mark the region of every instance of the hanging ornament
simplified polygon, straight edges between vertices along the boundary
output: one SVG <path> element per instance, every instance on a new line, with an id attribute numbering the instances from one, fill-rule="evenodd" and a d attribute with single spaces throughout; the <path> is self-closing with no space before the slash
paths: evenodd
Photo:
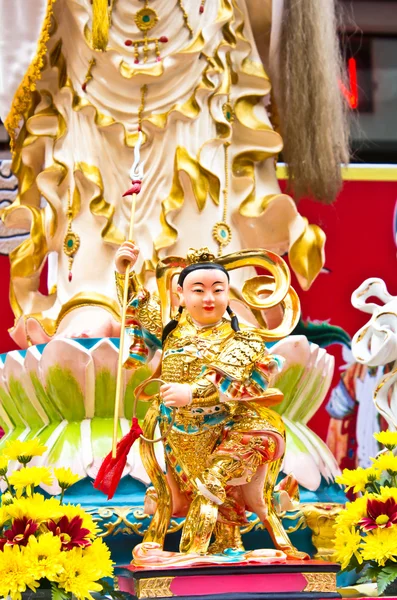
<path id="1" fill-rule="evenodd" d="M 222 110 L 226 120 L 230 123 L 233 123 L 235 118 L 234 110 L 232 104 L 229 102 L 225 102 L 222 107 Z"/>
<path id="2" fill-rule="evenodd" d="M 124 42 L 126 46 L 134 46 L 134 63 L 139 64 L 141 55 L 140 50 L 143 49 L 143 63 L 147 62 L 150 49 L 154 50 L 157 63 L 161 60 L 159 44 L 167 43 L 169 39 L 165 36 L 157 37 L 148 37 L 148 32 L 155 27 L 159 20 L 157 12 L 152 8 L 148 6 L 148 0 L 145 0 L 145 6 L 136 13 L 134 19 L 135 23 L 138 28 L 144 35 L 143 39 L 137 40 L 132 40 L 128 39 Z"/>
<path id="3" fill-rule="evenodd" d="M 68 228 L 64 240 L 63 248 L 64 252 L 69 258 L 69 268 L 68 279 L 70 283 L 72 280 L 72 268 L 74 259 L 80 245 L 80 238 L 77 233 L 73 232 L 72 229 L 73 212 L 71 199 L 70 198 L 70 191 L 68 191 L 68 209 L 67 213 L 68 221 Z"/>
<path id="4" fill-rule="evenodd" d="M 212 235 L 219 247 L 218 255 L 222 256 L 223 248 L 229 244 L 232 238 L 232 232 L 230 227 L 227 222 L 228 210 L 229 175 L 229 150 L 230 142 L 224 142 L 224 178 L 223 201 L 222 220 L 216 223 L 215 224 L 212 231 Z"/>
<path id="5" fill-rule="evenodd" d="M 186 11 L 183 2 L 183 0 L 178 0 L 178 4 L 180 9 L 181 10 L 184 21 L 184 25 L 188 30 L 191 38 L 195 35 L 193 29 L 190 24 L 187 12 Z"/>
<path id="6" fill-rule="evenodd" d="M 142 32 L 146 32 L 150 30 L 155 26 L 158 21 L 158 16 L 157 12 L 153 9 L 148 7 L 146 2 L 145 7 L 137 12 L 134 18 L 135 22 L 137 26 Z"/>
<path id="7" fill-rule="evenodd" d="M 231 229 L 229 225 L 224 221 L 220 221 L 215 224 L 212 231 L 213 238 L 217 242 L 219 246 L 225 246 L 231 241 L 232 235 Z"/>

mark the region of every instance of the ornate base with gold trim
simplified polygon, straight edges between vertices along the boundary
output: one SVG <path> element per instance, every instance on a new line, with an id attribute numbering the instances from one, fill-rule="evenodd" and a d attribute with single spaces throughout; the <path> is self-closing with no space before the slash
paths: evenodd
<path id="1" fill-rule="evenodd" d="M 229 564 L 220 567 L 214 564 L 160 569 L 137 569 L 131 566 L 116 569 L 120 591 L 126 592 L 139 599 L 176 597 L 182 600 L 190 598 L 212 600 L 223 600 L 232 596 L 234 600 L 245 600 L 250 597 L 260 600 L 280 600 L 340 598 L 336 585 L 336 576 L 340 567 L 336 564 L 314 561 L 282 561 L 278 564 L 258 565 Z M 233 558 L 224 554 L 225 560 Z M 235 554 L 234 561 L 239 560 Z"/>

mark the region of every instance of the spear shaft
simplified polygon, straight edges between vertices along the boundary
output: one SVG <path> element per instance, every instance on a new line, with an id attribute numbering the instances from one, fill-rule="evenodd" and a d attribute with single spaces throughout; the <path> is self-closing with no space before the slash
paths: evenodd
<path id="1" fill-rule="evenodd" d="M 128 306 L 128 293 L 129 285 L 130 265 L 129 263 L 125 271 L 124 280 L 122 307 L 120 336 L 118 360 L 117 371 L 116 388 L 114 414 L 114 422 L 112 446 L 112 458 L 116 458 L 119 416 L 120 411 L 121 397 L 123 390 L 123 383 L 122 379 L 123 373 L 123 361 L 125 334 L 126 318 Z M 128 241 L 133 241 L 134 226 L 136 205 L 136 197 L 140 190 L 141 182 L 143 175 L 143 165 L 138 166 L 140 155 L 140 147 L 142 140 L 142 133 L 139 131 L 139 139 L 135 149 L 135 160 L 130 173 L 133 185 L 133 187 L 122 196 L 132 195 L 132 201 L 128 237 Z"/>

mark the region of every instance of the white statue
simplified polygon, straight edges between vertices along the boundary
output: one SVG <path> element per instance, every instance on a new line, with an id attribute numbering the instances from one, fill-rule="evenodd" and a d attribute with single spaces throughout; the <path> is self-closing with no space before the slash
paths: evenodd
<path id="1" fill-rule="evenodd" d="M 397 297 L 389 294 L 384 281 L 378 278 L 369 278 L 363 282 L 359 288 L 352 294 L 352 303 L 354 307 L 371 315 L 369 322 L 356 333 L 352 341 L 352 351 L 357 362 L 373 367 L 385 366 L 391 363 L 390 371 L 382 376 L 375 390 L 373 397 L 375 405 L 380 413 L 386 420 L 390 430 L 397 430 L 397 390 L 395 385 L 397 381 Z M 377 298 L 379 303 L 371 302 L 371 298 Z"/>
<path id="2" fill-rule="evenodd" d="M 149 285 L 156 259 L 167 254 L 185 255 L 188 248 L 208 246 L 229 253 L 245 247 L 263 247 L 281 254 L 289 252 L 289 261 L 303 288 L 307 288 L 322 268 L 325 234 L 300 216 L 291 197 L 281 193 L 275 175 L 275 160 L 283 148 L 278 128 L 278 113 L 284 139 L 284 151 L 297 197 L 306 191 L 324 201 L 332 201 L 340 182 L 340 161 L 346 160 L 347 135 L 338 83 L 339 71 L 333 0 L 0 0 L 0 113 L 12 139 L 15 174 L 19 178 L 19 197 L 1 216 L 8 227 L 30 227 L 31 236 L 11 252 L 11 291 L 9 292 L 16 323 L 10 334 L 21 347 L 48 341 L 54 336 L 89 337 L 117 336 L 119 331 L 119 308 L 115 294 L 113 263 L 117 248 L 126 237 L 131 204 L 121 196 L 129 188 L 128 173 L 133 160 L 134 146 L 141 127 L 145 138 L 141 159 L 145 162 L 145 177 L 136 210 L 135 236 L 141 250 L 140 277 Z M 48 294 L 40 293 L 40 274 L 48 261 Z M 274 94 L 267 74 L 269 72 L 274 83 Z"/>

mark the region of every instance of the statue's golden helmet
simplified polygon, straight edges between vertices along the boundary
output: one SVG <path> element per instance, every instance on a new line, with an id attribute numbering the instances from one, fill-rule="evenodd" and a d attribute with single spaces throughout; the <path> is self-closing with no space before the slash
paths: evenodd
<path id="1" fill-rule="evenodd" d="M 208 268 L 210 263 L 215 268 L 219 268 L 229 276 L 228 271 L 245 267 L 261 268 L 268 271 L 271 275 L 260 275 L 246 280 L 241 291 L 236 291 L 235 295 L 251 309 L 261 326 L 260 330 L 265 340 L 274 341 L 289 335 L 296 325 L 300 315 L 300 304 L 296 293 L 290 284 L 290 271 L 284 260 L 275 253 L 260 249 L 249 249 L 226 255 L 217 258 L 207 247 L 198 250 L 190 249 L 186 258 L 171 256 L 160 260 L 156 269 L 156 274 L 162 309 L 162 319 L 164 324 L 168 323 L 172 317 L 172 286 L 174 277 L 178 276 L 178 284 L 182 282 L 187 273 L 197 268 Z M 261 313 L 276 306 L 280 307 L 283 313 L 282 322 L 274 329 L 268 329 Z"/>

